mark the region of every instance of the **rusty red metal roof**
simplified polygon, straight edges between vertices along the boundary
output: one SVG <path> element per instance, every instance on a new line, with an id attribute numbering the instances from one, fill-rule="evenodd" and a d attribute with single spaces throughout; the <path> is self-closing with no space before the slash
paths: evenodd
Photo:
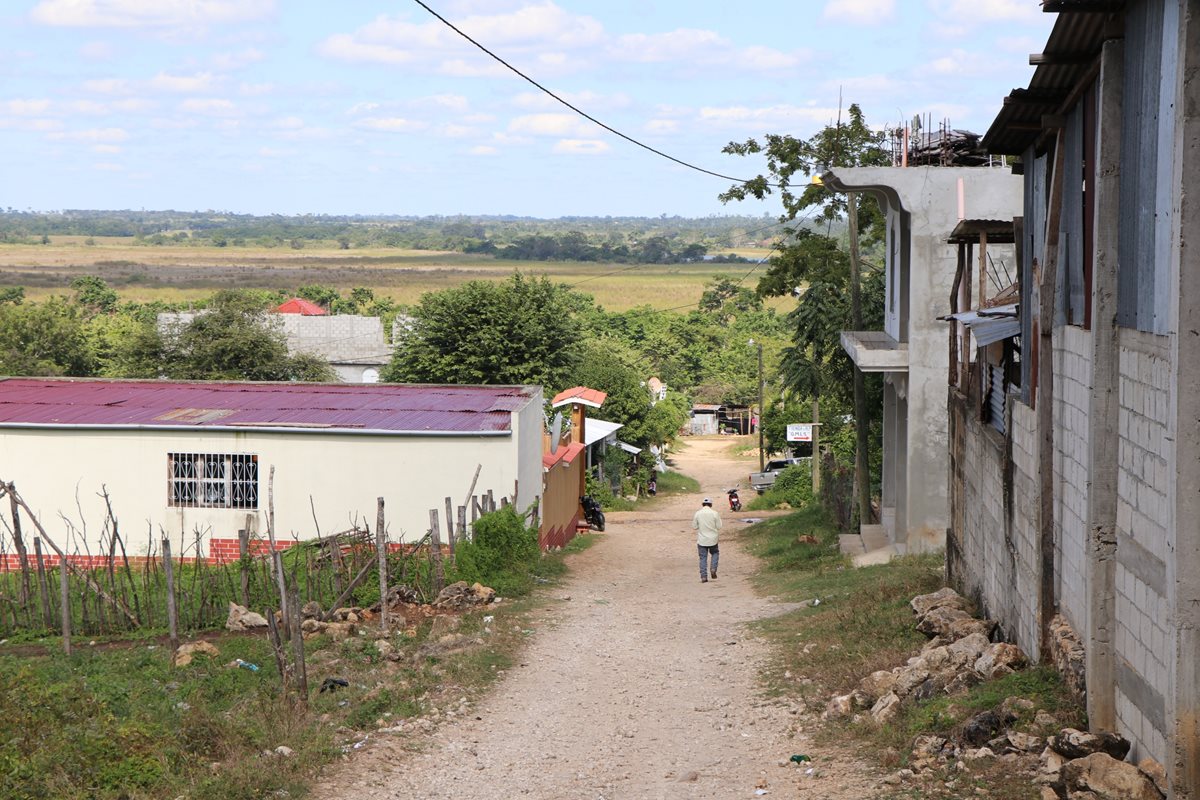
<path id="1" fill-rule="evenodd" d="M 548 469 L 561 462 L 568 465 L 572 463 L 577 456 L 583 451 L 584 445 L 581 443 L 562 444 L 555 453 L 544 453 L 542 459 L 544 468 Z"/>
<path id="2" fill-rule="evenodd" d="M 511 432 L 511 413 L 526 406 L 538 391 L 537 387 L 392 384 L 334 384 L 136 381 L 82 379 L 0 378 L 0 426 L 203 428 L 273 428 L 332 432 L 349 431 L 446 434 L 504 433 Z"/>
<path id="3" fill-rule="evenodd" d="M 292 298 L 275 308 L 278 313 L 297 314 L 305 316 L 324 316 L 328 315 L 328 311 L 320 305 L 301 298 Z"/>

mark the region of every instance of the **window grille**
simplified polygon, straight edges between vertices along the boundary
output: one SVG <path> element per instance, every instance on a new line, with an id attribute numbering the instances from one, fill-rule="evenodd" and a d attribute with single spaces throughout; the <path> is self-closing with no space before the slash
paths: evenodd
<path id="1" fill-rule="evenodd" d="M 188 507 L 258 509 L 258 455 L 235 454 L 168 453 L 169 474 L 168 505 L 174 507 Z"/>

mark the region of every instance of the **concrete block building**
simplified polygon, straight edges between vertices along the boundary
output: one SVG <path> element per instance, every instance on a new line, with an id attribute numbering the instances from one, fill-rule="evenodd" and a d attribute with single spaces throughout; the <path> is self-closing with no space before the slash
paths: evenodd
<path id="1" fill-rule="evenodd" d="M 1085 688 L 1089 723 L 1095 729 L 1119 732 L 1133 742 L 1132 760 L 1150 756 L 1166 766 L 1173 798 L 1200 798 L 1200 461 L 1200 246 L 1200 206 L 1194 188 L 1200 185 L 1200 5 L 1194 0 L 1136 0 L 1124 4 L 1046 3 L 1060 12 L 1028 86 L 1012 91 L 983 141 L 991 152 L 1017 156 L 1025 199 L 1013 232 L 1021 255 L 1016 324 L 1004 340 L 976 348 L 976 362 L 1000 368 L 1003 399 L 991 408 L 982 381 L 964 386 L 951 373 L 952 517 L 948 545 L 949 577 L 1031 655 L 1056 662 Z"/>
<path id="2" fill-rule="evenodd" d="M 956 267 L 955 252 L 945 241 L 963 217 L 1010 218 L 1020 212 L 1021 180 L 999 168 L 919 166 L 836 168 L 822 176 L 823 183 L 836 191 L 867 193 L 877 198 L 886 217 L 885 259 L 886 282 L 884 331 L 842 331 L 841 342 L 858 369 L 884 375 L 882 504 L 880 526 L 863 526 L 864 542 L 885 544 L 900 552 L 923 552 L 942 548 L 950 514 L 945 477 L 948 469 L 945 379 L 948 361 L 945 326 L 937 318 L 949 313 Z"/>

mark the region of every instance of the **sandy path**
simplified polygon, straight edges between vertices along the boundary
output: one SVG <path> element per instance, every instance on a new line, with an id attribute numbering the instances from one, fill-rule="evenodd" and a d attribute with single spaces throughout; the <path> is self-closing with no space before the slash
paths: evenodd
<path id="1" fill-rule="evenodd" d="M 806 751 L 807 737 L 794 731 L 802 721 L 784 704 L 763 698 L 757 670 L 766 656 L 766 644 L 748 634 L 743 624 L 780 612 L 784 608 L 754 594 L 746 575 L 756 566 L 731 535 L 722 538 L 720 580 L 700 584 L 690 520 L 701 497 L 676 498 L 653 510 L 609 515 L 608 533 L 593 548 L 572 558 L 570 581 L 555 593 L 560 599 L 540 624 L 521 661 L 469 715 L 438 728 L 424 752 L 405 752 L 398 740 L 385 741 L 365 751 L 315 789 L 314 796 L 327 800 L 382 798 L 581 798 L 627 800 L 634 798 L 753 798 L 764 784 L 770 797 L 867 797 L 869 783 L 850 763 L 822 763 L 823 778 L 806 777 L 801 769 L 780 765 L 793 753 Z M 726 534 L 740 527 L 723 503 L 722 489 L 745 477 L 751 462 L 728 457 L 729 439 L 696 439 L 678 456 L 678 468 L 697 479 L 726 519 Z"/>

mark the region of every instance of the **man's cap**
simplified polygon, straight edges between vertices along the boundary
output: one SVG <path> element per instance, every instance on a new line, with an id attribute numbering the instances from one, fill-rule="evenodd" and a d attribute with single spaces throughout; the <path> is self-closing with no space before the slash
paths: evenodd
<path id="1" fill-rule="evenodd" d="M 704 497 L 702 504 L 705 505 L 711 505 L 712 503 L 711 499 L 706 497 L 705 499 Z"/>

